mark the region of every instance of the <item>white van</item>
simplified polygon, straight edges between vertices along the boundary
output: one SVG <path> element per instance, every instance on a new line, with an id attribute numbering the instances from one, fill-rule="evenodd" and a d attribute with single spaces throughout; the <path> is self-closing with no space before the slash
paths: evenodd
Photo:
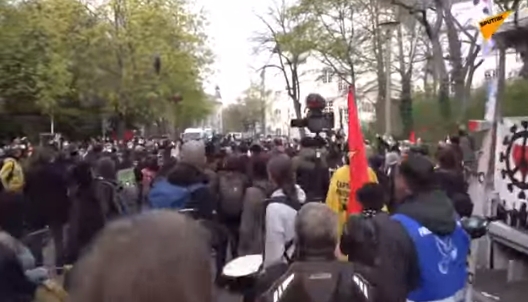
<path id="1" fill-rule="evenodd" d="M 205 137 L 205 133 L 203 129 L 199 128 L 189 128 L 185 129 L 181 137 L 184 142 L 192 140 L 203 140 Z"/>

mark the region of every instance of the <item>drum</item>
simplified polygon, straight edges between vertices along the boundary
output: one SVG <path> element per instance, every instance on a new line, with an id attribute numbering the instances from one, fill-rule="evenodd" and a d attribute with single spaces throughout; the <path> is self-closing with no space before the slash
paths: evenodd
<path id="1" fill-rule="evenodd" d="M 261 271 L 263 262 L 263 256 L 259 254 L 254 255 L 247 255 L 236 258 L 226 264 L 222 270 L 221 279 L 222 277 L 221 284 L 225 285 L 227 289 L 237 292 L 242 292 L 254 286 L 255 282 Z"/>

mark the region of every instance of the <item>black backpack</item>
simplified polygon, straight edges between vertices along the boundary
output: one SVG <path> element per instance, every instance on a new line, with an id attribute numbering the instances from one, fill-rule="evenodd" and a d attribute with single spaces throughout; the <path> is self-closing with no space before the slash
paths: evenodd
<path id="1" fill-rule="evenodd" d="M 317 149 L 318 155 L 314 158 L 310 159 L 313 164 L 314 164 L 313 168 L 304 167 L 301 165 L 297 168 L 296 173 L 296 180 L 299 185 L 307 195 L 307 202 L 313 201 L 317 201 L 319 202 L 325 199 L 328 188 L 330 176 L 330 172 L 323 160 L 321 152 Z"/>
<path id="2" fill-rule="evenodd" d="M 218 186 L 219 190 L 219 207 L 222 214 L 226 216 L 235 218 L 240 217 L 243 209 L 243 202 L 246 189 L 249 185 L 249 182 L 246 176 L 240 173 L 234 172 L 228 172 L 226 173 L 220 173 Z"/>

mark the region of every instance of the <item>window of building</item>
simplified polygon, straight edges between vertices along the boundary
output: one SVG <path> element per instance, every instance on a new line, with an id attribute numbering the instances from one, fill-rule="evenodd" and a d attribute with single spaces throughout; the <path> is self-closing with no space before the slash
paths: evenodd
<path id="1" fill-rule="evenodd" d="M 348 110 L 347 108 L 343 108 L 342 110 L 341 108 L 341 115 L 343 116 L 344 120 L 344 121 L 348 123 Z"/>
<path id="2" fill-rule="evenodd" d="M 281 91 L 276 91 L 274 92 L 275 96 L 275 99 L 279 99 L 281 95 Z"/>
<path id="3" fill-rule="evenodd" d="M 327 103 L 325 109 L 326 112 L 333 112 L 334 108 L 333 107 L 333 101 L 327 101 Z"/>
<path id="4" fill-rule="evenodd" d="M 339 93 L 345 94 L 348 90 L 348 86 L 346 82 L 346 81 L 342 80 L 344 79 L 339 79 L 338 84 L 338 89 Z"/>
<path id="5" fill-rule="evenodd" d="M 332 81 L 333 73 L 331 69 L 329 68 L 324 68 L 322 71 L 322 82 L 325 83 L 331 83 Z"/>
<path id="6" fill-rule="evenodd" d="M 280 118 L 281 114 L 281 113 L 280 109 L 275 109 L 274 112 L 275 118 Z"/>

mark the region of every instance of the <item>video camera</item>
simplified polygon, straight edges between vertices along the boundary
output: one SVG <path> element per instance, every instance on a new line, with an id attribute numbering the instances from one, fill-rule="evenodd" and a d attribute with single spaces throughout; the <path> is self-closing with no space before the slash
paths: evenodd
<path id="1" fill-rule="evenodd" d="M 334 116 L 333 112 L 323 112 L 326 107 L 326 100 L 322 96 L 318 94 L 312 93 L 307 96 L 305 101 L 306 103 L 306 107 L 308 111 L 305 117 L 301 119 L 293 119 L 289 122 L 291 127 L 300 128 L 308 128 L 309 131 L 317 134 L 325 130 L 333 129 L 334 125 Z"/>

